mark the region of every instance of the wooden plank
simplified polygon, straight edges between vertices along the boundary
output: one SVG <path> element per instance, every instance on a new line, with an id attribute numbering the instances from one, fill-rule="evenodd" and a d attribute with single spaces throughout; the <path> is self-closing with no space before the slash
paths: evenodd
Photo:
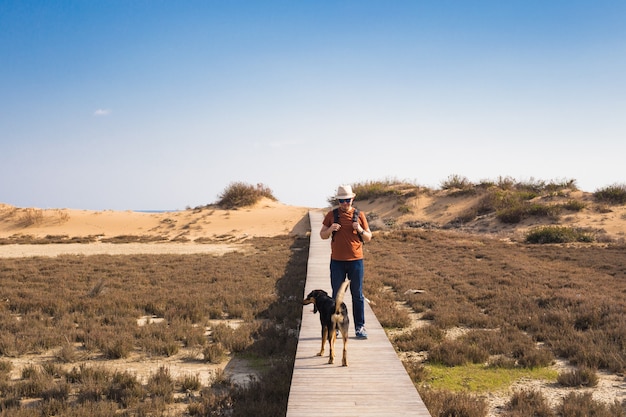
<path id="1" fill-rule="evenodd" d="M 368 340 L 355 339 L 352 317 L 347 348 L 348 367 L 341 367 L 342 339 L 337 339 L 334 365 L 328 364 L 328 343 L 323 357 L 316 356 L 321 347 L 321 329 L 318 315 L 312 313 L 312 305 L 304 306 L 287 410 L 287 417 L 295 417 L 317 415 L 328 417 L 371 416 L 405 416 L 430 417 L 429 413 L 381 326 L 370 307 L 366 304 L 365 315 Z M 311 225 L 311 238 L 305 290 L 305 295 L 315 289 L 323 289 L 331 293 L 329 272 L 330 250 L 330 241 L 320 239 L 319 232 L 324 213 L 312 210 L 309 214 Z M 345 301 L 351 316 L 352 308 L 351 297 L 347 294 Z"/>

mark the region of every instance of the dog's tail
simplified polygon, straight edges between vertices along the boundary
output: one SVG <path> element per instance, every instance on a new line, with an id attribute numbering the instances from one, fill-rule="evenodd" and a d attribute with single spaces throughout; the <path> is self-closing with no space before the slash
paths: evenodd
<path id="1" fill-rule="evenodd" d="M 344 294 L 345 294 L 350 283 L 350 280 L 346 279 L 344 281 L 335 295 L 335 314 L 340 315 L 342 312 L 341 304 L 343 303 Z"/>

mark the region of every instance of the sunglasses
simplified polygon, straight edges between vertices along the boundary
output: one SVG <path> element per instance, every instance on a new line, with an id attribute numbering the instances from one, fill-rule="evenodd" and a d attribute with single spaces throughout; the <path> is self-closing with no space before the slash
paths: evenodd
<path id="1" fill-rule="evenodd" d="M 350 198 L 348 199 L 338 199 L 338 202 L 341 203 L 349 203 L 352 199 Z"/>

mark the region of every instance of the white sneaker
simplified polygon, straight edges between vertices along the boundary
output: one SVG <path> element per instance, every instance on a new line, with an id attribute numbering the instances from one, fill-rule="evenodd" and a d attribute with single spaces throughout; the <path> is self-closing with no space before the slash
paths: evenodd
<path id="1" fill-rule="evenodd" d="M 367 332 L 364 326 L 362 326 L 356 329 L 356 337 L 359 339 L 367 339 L 368 337 Z"/>

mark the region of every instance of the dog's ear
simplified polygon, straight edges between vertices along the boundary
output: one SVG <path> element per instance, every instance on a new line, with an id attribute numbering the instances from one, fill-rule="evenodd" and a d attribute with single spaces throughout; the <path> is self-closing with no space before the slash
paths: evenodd
<path id="1" fill-rule="evenodd" d="M 315 302 L 314 304 L 314 308 L 313 312 L 314 314 L 318 312 L 317 306 Z"/>

